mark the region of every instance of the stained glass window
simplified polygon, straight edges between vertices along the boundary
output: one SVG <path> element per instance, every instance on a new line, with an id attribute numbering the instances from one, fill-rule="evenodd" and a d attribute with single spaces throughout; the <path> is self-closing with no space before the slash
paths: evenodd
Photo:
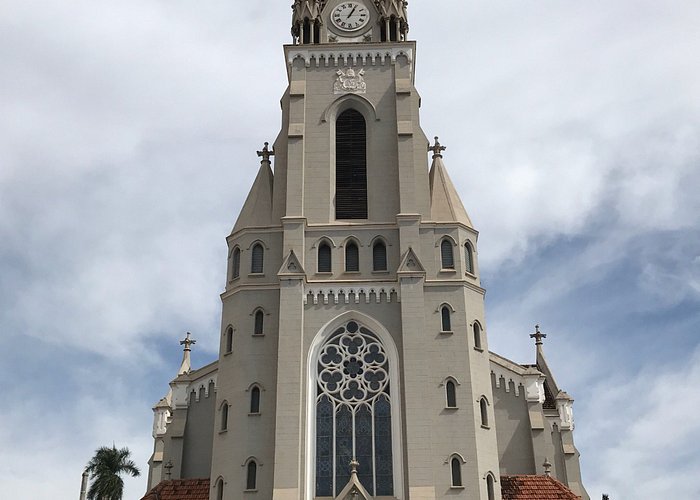
<path id="1" fill-rule="evenodd" d="M 350 463 L 354 458 L 358 463 L 357 472 L 360 482 L 371 495 L 393 495 L 393 463 L 391 421 L 392 413 L 389 383 L 389 360 L 383 345 L 374 333 L 356 321 L 351 321 L 332 333 L 319 352 L 317 364 L 316 449 L 316 496 L 321 497 L 338 495 L 351 478 Z"/>

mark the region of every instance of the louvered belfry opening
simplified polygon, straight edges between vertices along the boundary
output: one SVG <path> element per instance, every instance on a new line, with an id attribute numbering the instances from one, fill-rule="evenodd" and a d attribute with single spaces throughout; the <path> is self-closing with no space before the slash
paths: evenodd
<path id="1" fill-rule="evenodd" d="M 349 109 L 340 114 L 336 122 L 336 195 L 335 199 L 336 211 L 336 219 L 367 219 L 366 127 L 365 120 L 361 113 L 353 109 Z"/>

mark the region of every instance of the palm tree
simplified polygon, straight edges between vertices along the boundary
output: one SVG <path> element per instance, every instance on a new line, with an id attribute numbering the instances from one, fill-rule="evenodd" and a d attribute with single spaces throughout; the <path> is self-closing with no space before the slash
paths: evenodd
<path id="1" fill-rule="evenodd" d="M 91 484 L 87 496 L 88 500 L 122 500 L 124 483 L 121 475 L 126 473 L 134 477 L 139 476 L 140 472 L 133 461 L 130 458 L 130 452 L 127 448 L 117 449 L 114 445 L 111 447 L 99 447 L 85 469 L 91 476 Z"/>

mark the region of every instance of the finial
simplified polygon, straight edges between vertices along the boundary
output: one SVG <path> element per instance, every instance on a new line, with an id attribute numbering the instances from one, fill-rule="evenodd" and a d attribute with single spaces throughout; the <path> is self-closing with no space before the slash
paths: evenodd
<path id="1" fill-rule="evenodd" d="M 441 159 L 442 155 L 441 152 L 447 149 L 446 148 L 446 147 L 441 145 L 438 140 L 438 136 L 435 136 L 435 144 L 432 146 L 428 145 L 428 152 L 432 151 L 433 153 L 433 158 L 440 157 Z"/>
<path id="2" fill-rule="evenodd" d="M 197 340 L 190 339 L 191 332 L 186 332 L 186 338 L 181 341 L 180 340 L 180 345 L 184 345 L 185 346 L 183 350 L 186 351 L 191 351 L 191 345 L 195 344 Z"/>
<path id="3" fill-rule="evenodd" d="M 171 470 L 173 467 L 172 461 L 169 460 L 164 466 L 163 466 L 166 471 L 166 479 L 169 480 L 171 479 Z"/>
<path id="4" fill-rule="evenodd" d="M 609 500 L 609 495 L 605 493 L 603 493 L 602 496 L 602 500 Z"/>
<path id="5" fill-rule="evenodd" d="M 262 157 L 261 163 L 266 162 L 270 163 L 270 157 L 275 155 L 274 150 L 275 149 L 271 150 L 268 148 L 269 144 L 268 142 L 264 142 L 264 146 L 262 150 L 257 152 L 258 157 Z"/>
<path id="6" fill-rule="evenodd" d="M 535 333 L 531 334 L 530 333 L 530 338 L 534 338 L 536 341 L 536 345 L 538 346 L 543 345 L 542 339 L 547 337 L 547 335 L 540 332 L 540 327 L 537 323 L 537 325 L 535 325 Z"/>
<path id="7" fill-rule="evenodd" d="M 350 462 L 351 475 L 352 474 L 354 475 L 357 474 L 357 469 L 359 466 L 360 465 L 356 458 L 353 458 Z"/>
<path id="8" fill-rule="evenodd" d="M 544 472 L 545 476 L 550 477 L 551 477 L 551 469 L 552 465 L 545 456 L 545 460 L 543 464 Z"/>

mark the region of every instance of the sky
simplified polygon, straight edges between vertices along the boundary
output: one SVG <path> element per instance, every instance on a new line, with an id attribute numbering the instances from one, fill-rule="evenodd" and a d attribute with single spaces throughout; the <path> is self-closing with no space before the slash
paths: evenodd
<path id="1" fill-rule="evenodd" d="M 0 0 L 0 367 L 4 375 L 0 412 L 0 498 L 76 499 L 83 468 L 99 445 L 128 446 L 143 475 L 126 481 L 125 499 L 139 499 L 145 491 L 154 403 L 163 396 L 181 361 L 180 341 L 189 330 L 197 340 L 192 365 L 201 366 L 217 357 L 222 288 L 226 270 L 226 240 L 259 166 L 255 151 L 276 137 L 280 126 L 279 100 L 287 86 L 282 44 L 291 42 L 289 2 L 147 0 Z M 537 322 L 546 334 L 545 353 L 560 386 L 575 398 L 576 444 L 580 451 L 584 485 L 594 500 L 608 492 L 611 500 L 700 497 L 700 456 L 696 448 L 700 425 L 700 217 L 700 2 L 669 0 L 516 1 L 412 0 L 409 5 L 410 39 L 417 40 L 416 85 L 422 97 L 421 124 L 426 134 L 447 146 L 444 162 L 480 235 L 478 248 L 490 349 L 521 363 L 535 362 L 531 334 Z"/>

